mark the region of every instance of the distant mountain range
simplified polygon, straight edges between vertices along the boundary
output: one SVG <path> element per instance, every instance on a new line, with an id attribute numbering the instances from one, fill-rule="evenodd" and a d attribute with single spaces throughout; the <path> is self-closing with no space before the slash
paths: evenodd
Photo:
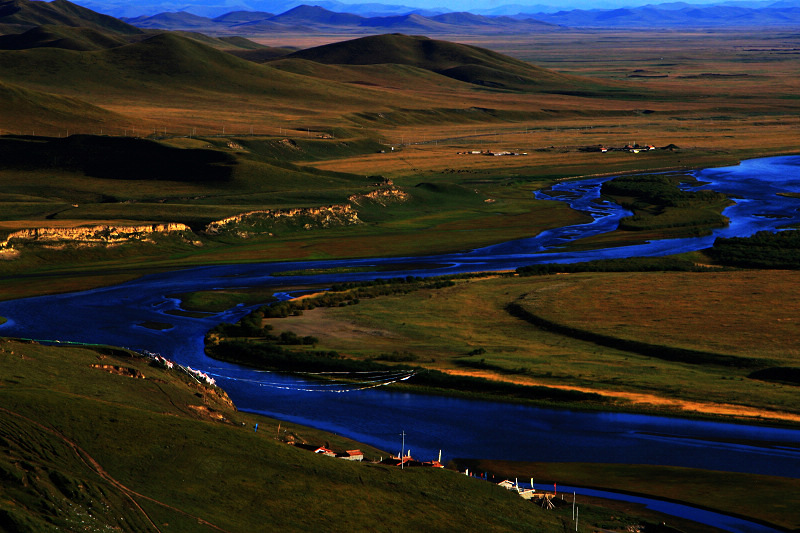
<path id="1" fill-rule="evenodd" d="M 186 12 L 210 18 L 216 18 L 227 13 L 238 11 L 263 12 L 279 14 L 299 6 L 309 0 L 142 0 L 135 2 L 124 0 L 80 0 L 80 4 L 88 8 L 117 17 L 133 18 L 167 12 Z M 577 11 L 613 11 L 621 8 L 635 10 L 644 7 L 659 10 L 682 9 L 689 6 L 705 10 L 712 7 L 735 7 L 758 10 L 766 8 L 781 9 L 800 7 L 800 0 L 734 0 L 689 4 L 683 2 L 663 3 L 655 5 L 637 5 L 636 0 L 608 0 L 602 3 L 602 9 L 590 9 L 585 7 L 586 3 L 572 4 L 573 9 L 567 10 L 564 4 L 547 0 L 535 3 L 510 3 L 470 9 L 472 14 L 488 16 L 517 16 L 522 13 L 539 18 L 538 14 Z M 367 3 L 346 3 L 335 0 L 319 0 L 312 4 L 334 12 L 355 14 L 365 17 L 375 17 L 416 14 L 427 17 L 460 10 L 447 8 L 433 3 L 423 8 L 399 4 Z"/>
<path id="2" fill-rule="evenodd" d="M 122 19 L 127 23 L 141 28 L 196 31 L 218 34 L 234 34 L 253 35 L 265 32 L 296 31 L 319 31 L 431 33 L 437 34 L 480 33 L 520 33 L 551 30 L 562 27 L 605 28 L 747 27 L 800 25 L 800 7 L 789 1 L 785 0 L 779 3 L 757 8 L 738 5 L 722 5 L 700 6 L 683 3 L 675 3 L 608 10 L 575 10 L 552 13 L 533 12 L 507 16 L 489 16 L 463 12 L 452 12 L 428 15 L 413 12 L 397 15 L 367 17 L 355 13 L 332 11 L 319 6 L 301 5 L 279 14 L 268 12 L 235 11 L 213 18 L 199 16 L 185 11 L 160 13 L 156 15 Z"/>
<path id="3" fill-rule="evenodd" d="M 608 10 L 575 10 L 552 13 L 528 13 L 516 15 L 520 18 L 534 17 L 544 22 L 571 27 L 602 28 L 656 28 L 696 27 L 708 28 L 782 26 L 800 25 L 800 5 L 796 2 L 782 2 L 764 7 L 746 7 L 739 5 L 717 5 L 701 6 L 682 3 L 677 3 Z"/>
<path id="4" fill-rule="evenodd" d="M 489 17 L 467 13 L 447 13 L 428 17 L 415 13 L 394 16 L 366 17 L 350 13 L 337 13 L 318 6 L 302 5 L 277 15 L 265 12 L 232 12 L 212 19 L 198 16 L 187 12 L 171 13 L 161 13 L 153 16 L 122 19 L 127 23 L 141 28 L 154 29 L 198 31 L 216 34 L 236 34 L 251 35 L 266 32 L 289 31 L 341 31 L 371 33 L 381 33 L 392 32 L 450 34 L 471 31 L 477 33 L 543 31 L 557 29 L 555 25 L 538 21 L 534 19 L 502 17 Z"/>
<path id="5" fill-rule="evenodd" d="M 117 18 L 97 12 L 91 8 L 93 0 L 85 0 L 88 8 L 63 0 L 52 1 L 0 0 L 0 33 L 8 34 L 43 25 L 76 26 L 92 29 L 107 25 L 116 32 L 131 35 L 146 29 L 194 31 L 217 35 L 236 35 L 253 36 L 267 32 L 306 31 L 369 33 L 402 32 L 444 35 L 468 32 L 478 34 L 521 33 L 552 30 L 562 27 L 593 28 L 655 28 L 698 27 L 711 28 L 732 27 L 787 26 L 800 25 L 800 0 L 780 0 L 776 2 L 748 2 L 734 1 L 708 5 L 700 5 L 677 2 L 626 8 L 547 12 L 527 7 L 519 4 L 502 6 L 489 10 L 491 14 L 415 9 L 400 5 L 366 4 L 345 4 L 332 0 L 324 0 L 313 5 L 297 5 L 288 10 L 250 9 L 248 5 L 280 7 L 287 3 L 277 0 L 253 0 L 244 5 L 235 0 L 194 0 L 182 10 L 167 10 L 151 15 Z M 212 6 L 233 8 L 213 18 L 196 13 Z M 142 10 L 148 6 L 171 7 L 169 3 L 152 4 L 124 3 L 127 8 Z M 102 3 L 110 14 L 119 11 L 112 0 Z M 334 11 L 324 5 L 337 7 Z"/>
<path id="6" fill-rule="evenodd" d="M 80 4 L 88 8 L 115 16 L 132 18 L 157 14 L 164 12 L 177 12 L 184 11 L 210 18 L 214 18 L 235 11 L 282 13 L 299 6 L 309 0 L 145 0 L 134 2 L 123 0 L 81 0 Z M 332 11 L 352 13 L 367 17 L 376 16 L 402 15 L 415 13 L 425 16 L 450 12 L 450 9 L 433 7 L 425 8 L 417 8 L 405 5 L 373 3 L 343 3 L 336 0 L 319 0 L 313 4 Z M 512 12 L 519 13 L 521 9 Z"/>

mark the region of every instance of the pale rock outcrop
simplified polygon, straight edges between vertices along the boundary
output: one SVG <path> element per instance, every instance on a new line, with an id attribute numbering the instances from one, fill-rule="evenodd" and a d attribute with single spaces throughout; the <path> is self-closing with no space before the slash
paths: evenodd
<path id="1" fill-rule="evenodd" d="M 0 242 L 0 249 L 10 249 L 16 244 L 36 243 L 41 244 L 100 244 L 105 245 L 136 241 L 148 242 L 153 235 L 158 234 L 166 235 L 170 234 L 191 232 L 189 227 L 181 223 L 166 223 L 164 224 L 130 225 L 109 225 L 105 224 L 97 225 L 69 227 L 45 227 L 24 229 L 10 233 L 4 241 Z"/>
<path id="2" fill-rule="evenodd" d="M 393 203 L 401 203 L 407 201 L 412 197 L 409 194 L 394 186 L 391 186 L 377 189 L 369 193 L 360 195 L 352 195 L 347 199 L 357 205 L 361 205 L 367 201 L 373 202 L 383 206 Z"/>
<path id="3" fill-rule="evenodd" d="M 267 234 L 276 223 L 284 223 L 308 229 L 316 227 L 325 228 L 335 226 L 353 225 L 361 223 L 356 212 L 350 204 L 344 204 L 310 208 L 302 208 L 252 211 L 236 215 L 208 224 L 203 232 L 209 235 L 216 235 L 226 233 L 231 233 L 241 237 L 247 237 L 259 234 Z"/>

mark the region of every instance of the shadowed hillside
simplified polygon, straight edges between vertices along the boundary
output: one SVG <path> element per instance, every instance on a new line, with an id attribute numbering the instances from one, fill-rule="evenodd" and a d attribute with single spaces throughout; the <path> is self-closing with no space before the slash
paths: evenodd
<path id="1" fill-rule="evenodd" d="M 43 25 L 55 25 L 87 28 L 124 35 L 142 35 L 142 30 L 113 17 L 101 14 L 72 3 L 66 0 L 55 0 L 51 2 L 24 0 L 7 0 L 0 3 L 0 29 L 5 29 L 9 33 Z"/>
<path id="2" fill-rule="evenodd" d="M 89 28 L 77 28 L 66 26 L 57 26 L 46 25 L 33 28 L 21 34 L 13 34 L 0 36 L 0 50 L 20 50 L 43 47 L 49 47 L 80 51 L 100 50 L 125 45 L 127 41 L 114 35 Z"/>
<path id="3" fill-rule="evenodd" d="M 12 138 L 0 139 L 0 168 L 29 170 L 40 169 L 52 169 L 80 171 L 89 176 L 101 178 L 188 181 L 225 181 L 231 178 L 231 166 L 234 162 L 233 156 L 216 151 L 199 149 L 179 149 L 143 139 L 75 135 L 67 138 L 49 139 L 34 143 Z"/>

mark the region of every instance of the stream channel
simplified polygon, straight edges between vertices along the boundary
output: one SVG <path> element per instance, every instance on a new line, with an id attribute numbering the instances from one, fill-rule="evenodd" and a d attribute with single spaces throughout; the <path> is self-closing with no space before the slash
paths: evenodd
<path id="1" fill-rule="evenodd" d="M 591 223 L 550 230 L 536 236 L 461 253 L 421 257 L 209 266 L 155 274 L 122 284 L 82 292 L 0 302 L 0 315 L 9 319 L 0 329 L 0 336 L 107 344 L 157 352 L 179 363 L 212 373 L 240 409 L 327 430 L 397 453 L 401 447 L 401 432 L 405 432 L 405 443 L 417 459 L 434 459 L 441 448 L 444 458 L 471 457 L 527 461 L 659 464 L 800 478 L 800 430 L 621 413 L 572 411 L 399 392 L 378 388 L 339 393 L 323 392 L 301 377 L 260 372 L 212 360 L 203 354 L 203 337 L 207 330 L 221 322 L 235 322 L 253 308 L 240 306 L 212 316 L 195 318 L 171 314 L 181 303 L 168 295 L 210 289 L 262 286 L 295 286 L 403 276 L 435 276 L 465 272 L 509 269 L 537 263 L 586 261 L 595 259 L 667 255 L 710 247 L 716 237 L 747 236 L 761 230 L 776 230 L 800 222 L 800 199 L 778 193 L 800 193 L 800 155 L 749 160 L 735 167 L 707 169 L 693 173 L 704 187 L 731 195 L 737 203 L 724 211 L 731 223 L 706 237 L 662 240 L 622 247 L 573 252 L 559 250 L 558 246 L 578 238 L 613 231 L 627 211 L 614 204 L 598 201 L 600 185 L 609 177 L 560 182 L 553 189 L 566 194 L 558 199 L 594 216 Z M 311 276 L 271 276 L 277 272 L 343 267 L 383 267 L 396 264 L 398 272 L 323 273 Z M 744 527 L 724 525 L 730 531 L 772 531 L 746 522 Z M 170 323 L 173 327 L 157 331 L 141 325 L 150 322 Z"/>

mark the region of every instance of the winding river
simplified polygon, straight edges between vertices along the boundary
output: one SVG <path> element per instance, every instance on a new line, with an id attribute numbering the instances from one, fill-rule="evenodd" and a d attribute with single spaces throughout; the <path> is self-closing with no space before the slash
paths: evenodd
<path id="1" fill-rule="evenodd" d="M 732 223 L 707 237 L 662 240 L 629 246 L 579 252 L 560 251 L 559 246 L 574 239 L 612 231 L 627 211 L 613 204 L 598 201 L 600 186 L 607 178 L 560 182 L 554 189 L 564 192 L 563 200 L 593 216 L 593 222 L 544 232 L 537 236 L 455 254 L 424 257 L 212 266 L 156 274 L 115 286 L 76 293 L 0 302 L 0 315 L 10 319 L 0 329 L 3 336 L 102 343 L 158 352 L 180 363 L 214 373 L 239 408 L 332 431 L 393 452 L 400 452 L 402 431 L 415 458 L 432 459 L 441 451 L 447 457 L 478 457 L 517 460 L 663 464 L 732 471 L 800 477 L 800 430 L 774 428 L 619 413 L 581 412 L 395 392 L 380 388 L 340 393 L 311 391 L 314 387 L 300 378 L 259 372 L 212 360 L 203 355 L 203 336 L 207 330 L 222 321 L 235 321 L 250 310 L 242 306 L 203 319 L 172 315 L 181 303 L 167 295 L 191 291 L 244 286 L 296 286 L 383 277 L 440 275 L 463 272 L 504 269 L 544 262 L 574 262 L 602 258 L 666 255 L 709 247 L 717 236 L 747 236 L 761 230 L 777 230 L 790 224 L 800 224 L 800 200 L 779 193 L 800 193 L 800 156 L 753 159 L 734 167 L 707 169 L 693 173 L 706 187 L 729 195 L 737 201 L 724 212 Z M 343 266 L 363 267 L 397 265 L 398 272 L 328 274 L 272 277 L 272 273 Z M 148 321 L 173 324 L 170 329 L 158 331 L 141 326 Z"/>

